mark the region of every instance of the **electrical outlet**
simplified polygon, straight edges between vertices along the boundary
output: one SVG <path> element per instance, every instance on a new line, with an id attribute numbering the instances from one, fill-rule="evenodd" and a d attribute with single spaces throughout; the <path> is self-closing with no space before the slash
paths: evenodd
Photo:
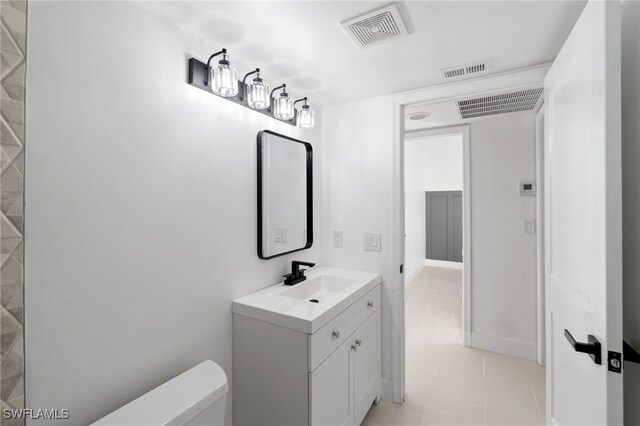
<path id="1" fill-rule="evenodd" d="M 526 234 L 535 234 L 536 232 L 535 220 L 533 219 L 524 219 L 523 222 L 523 233 Z"/>
<path id="2" fill-rule="evenodd" d="M 287 228 L 285 227 L 276 227 L 275 230 L 275 242 L 280 243 L 287 243 Z"/>
<path id="3" fill-rule="evenodd" d="M 381 233 L 364 233 L 364 251 L 381 251 Z"/>
<path id="4" fill-rule="evenodd" d="M 333 231 L 333 246 L 335 247 L 339 247 L 339 248 L 343 247 L 343 235 L 342 231 Z"/>

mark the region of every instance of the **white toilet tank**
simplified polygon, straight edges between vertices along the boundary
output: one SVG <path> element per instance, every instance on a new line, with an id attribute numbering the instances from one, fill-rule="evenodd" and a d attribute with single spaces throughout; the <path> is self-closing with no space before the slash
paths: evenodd
<path id="1" fill-rule="evenodd" d="M 92 424 L 96 426 L 169 425 L 195 425 L 204 426 L 224 424 L 226 400 L 228 385 L 226 375 L 220 366 L 211 360 L 207 360 L 136 399 Z"/>

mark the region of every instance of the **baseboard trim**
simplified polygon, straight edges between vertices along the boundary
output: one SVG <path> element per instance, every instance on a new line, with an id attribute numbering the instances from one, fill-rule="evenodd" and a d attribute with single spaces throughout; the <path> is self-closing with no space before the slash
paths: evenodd
<path id="1" fill-rule="evenodd" d="M 381 395 L 382 399 L 389 401 L 393 401 L 392 392 L 392 380 L 390 379 L 385 378 L 381 378 Z"/>
<path id="2" fill-rule="evenodd" d="M 463 270 L 463 262 L 442 261 L 440 260 L 426 259 L 425 261 L 425 265 L 439 267 L 457 269 Z"/>
<path id="3" fill-rule="evenodd" d="M 537 345 L 535 344 L 518 341 L 495 336 L 487 335 L 476 332 L 471 332 L 471 347 L 509 355 L 527 359 L 532 361 L 536 361 L 537 353 Z"/>
<path id="4" fill-rule="evenodd" d="M 411 283 L 423 270 L 426 265 L 424 265 L 416 269 L 416 271 L 414 272 L 406 278 L 405 282 L 407 289 Z"/>

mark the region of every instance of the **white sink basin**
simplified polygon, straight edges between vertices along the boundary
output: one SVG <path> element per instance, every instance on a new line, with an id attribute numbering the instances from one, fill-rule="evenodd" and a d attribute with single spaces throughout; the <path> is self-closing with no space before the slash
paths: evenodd
<path id="1" fill-rule="evenodd" d="M 283 282 L 263 289 L 233 301 L 232 309 L 234 314 L 241 315 L 311 334 L 318 330 L 332 318 L 372 289 L 382 281 L 379 274 L 368 272 L 347 270 L 329 267 L 318 267 L 308 271 L 306 280 L 293 286 L 285 286 Z"/>
<path id="2" fill-rule="evenodd" d="M 308 300 L 313 299 L 320 303 L 327 297 L 335 296 L 336 293 L 340 293 L 356 282 L 357 280 L 327 275 L 320 275 L 297 284 L 292 287 L 281 292 L 281 296 L 289 297 L 300 300 Z"/>

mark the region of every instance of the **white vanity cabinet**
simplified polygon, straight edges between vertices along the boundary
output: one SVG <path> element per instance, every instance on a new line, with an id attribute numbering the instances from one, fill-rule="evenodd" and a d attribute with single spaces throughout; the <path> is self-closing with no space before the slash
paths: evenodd
<path id="1" fill-rule="evenodd" d="M 380 285 L 376 284 L 373 288 L 312 333 L 297 330 L 262 319 L 251 318 L 234 312 L 233 321 L 233 385 L 234 425 L 359 425 L 372 404 L 380 398 L 381 353 L 380 340 Z"/>
<path id="2" fill-rule="evenodd" d="M 310 425 L 359 425 L 362 421 L 374 400 L 377 401 L 380 395 L 380 310 L 378 309 L 345 341 L 313 371 L 309 373 L 310 393 Z"/>

